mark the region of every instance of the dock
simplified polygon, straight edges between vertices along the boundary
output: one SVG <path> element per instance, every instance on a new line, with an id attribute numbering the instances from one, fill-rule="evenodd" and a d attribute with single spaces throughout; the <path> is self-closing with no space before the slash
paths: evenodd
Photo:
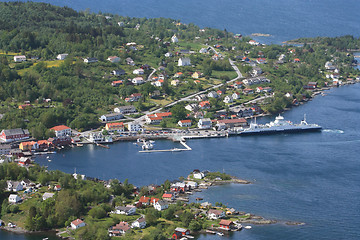
<path id="1" fill-rule="evenodd" d="M 145 153 L 162 152 L 178 152 L 185 151 L 189 151 L 193 150 L 184 142 L 186 141 L 181 140 L 180 143 L 181 144 L 185 147 L 185 149 L 175 148 L 171 149 L 157 150 L 142 150 L 138 152 L 140 153 Z"/>
<path id="2" fill-rule="evenodd" d="M 107 149 L 110 149 L 110 147 L 99 143 L 96 143 L 96 145 Z"/>

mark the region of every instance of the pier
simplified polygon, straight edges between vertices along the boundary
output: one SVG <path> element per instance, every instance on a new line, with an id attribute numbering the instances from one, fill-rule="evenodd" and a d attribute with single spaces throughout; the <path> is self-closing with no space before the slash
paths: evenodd
<path id="1" fill-rule="evenodd" d="M 180 144 L 182 144 L 185 148 L 186 149 L 175 148 L 171 149 L 157 150 L 145 150 L 139 151 L 140 153 L 144 153 L 161 152 L 176 152 L 185 151 L 189 151 L 193 150 L 184 142 L 186 141 L 180 140 Z"/>

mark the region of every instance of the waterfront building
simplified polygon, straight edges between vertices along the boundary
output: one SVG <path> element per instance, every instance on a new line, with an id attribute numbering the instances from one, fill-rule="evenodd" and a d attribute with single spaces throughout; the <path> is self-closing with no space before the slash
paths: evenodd
<path id="1" fill-rule="evenodd" d="M 212 123 L 210 118 L 202 118 L 204 119 L 200 119 L 198 123 L 198 128 L 203 129 L 208 129 L 212 127 Z"/>
<path id="2" fill-rule="evenodd" d="M 228 220 L 222 219 L 219 224 L 219 228 L 229 231 L 230 230 L 234 227 L 234 223 L 232 221 Z"/>
<path id="3" fill-rule="evenodd" d="M 52 130 L 55 132 L 56 137 L 60 137 L 71 136 L 71 128 L 64 125 L 58 125 L 60 126 L 56 126 L 49 129 Z"/>
<path id="4" fill-rule="evenodd" d="M 9 144 L 0 144 L 0 155 L 5 155 L 9 154 L 11 149 L 11 145 Z"/>
<path id="5" fill-rule="evenodd" d="M 26 142 L 21 142 L 19 145 L 19 149 L 21 149 L 23 151 L 29 151 L 39 149 L 39 146 L 37 142 L 35 141 L 28 141 Z"/>
<path id="6" fill-rule="evenodd" d="M 182 127 L 191 127 L 191 120 L 179 120 L 178 123 L 179 126 Z"/>
<path id="7" fill-rule="evenodd" d="M 221 210 L 214 209 L 210 209 L 207 214 L 207 217 L 210 219 L 216 220 L 217 219 L 224 218 L 225 216 L 225 212 Z"/>
<path id="8" fill-rule="evenodd" d="M 123 122 L 118 122 L 114 123 L 108 123 L 105 125 L 105 129 L 109 132 L 115 132 L 115 131 L 119 132 L 123 132 L 124 130 L 124 126 Z"/>
<path id="9" fill-rule="evenodd" d="M 128 122 L 128 131 L 132 132 L 136 132 L 143 131 L 143 130 L 142 126 L 138 123 L 134 122 L 130 122 L 129 124 Z"/>
<path id="10" fill-rule="evenodd" d="M 0 141 L 3 142 L 11 142 L 21 140 L 28 139 L 30 135 L 28 130 L 26 129 L 16 128 L 18 129 L 5 129 L 1 131 L 0 136 Z"/>

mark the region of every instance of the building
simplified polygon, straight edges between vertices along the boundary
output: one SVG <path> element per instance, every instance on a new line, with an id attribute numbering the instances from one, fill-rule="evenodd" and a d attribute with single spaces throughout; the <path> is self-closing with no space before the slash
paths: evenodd
<path id="1" fill-rule="evenodd" d="M 112 113 L 110 114 L 106 114 L 102 115 L 99 119 L 103 122 L 115 121 L 119 120 L 123 118 L 123 115 L 120 113 Z"/>
<path id="2" fill-rule="evenodd" d="M 224 103 L 232 103 L 233 101 L 233 97 L 229 95 L 230 96 L 225 96 L 224 101 L 223 99 Z"/>
<path id="3" fill-rule="evenodd" d="M 114 87 L 117 87 L 123 84 L 123 80 L 118 80 L 116 81 L 112 81 L 111 85 Z"/>
<path id="4" fill-rule="evenodd" d="M 131 226 L 133 227 L 131 228 L 141 228 L 141 229 L 146 227 L 146 221 L 144 217 L 141 217 L 139 218 L 133 222 Z"/>
<path id="5" fill-rule="evenodd" d="M 144 73 L 144 69 L 140 68 L 139 69 L 135 69 L 133 72 L 133 74 L 139 75 L 143 75 Z"/>
<path id="6" fill-rule="evenodd" d="M 238 118 L 234 119 L 228 119 L 218 120 L 217 123 L 220 124 L 222 123 L 226 125 L 227 128 L 242 127 L 246 126 L 247 124 L 247 123 L 246 119 L 242 118 Z"/>
<path id="7" fill-rule="evenodd" d="M 77 229 L 81 227 L 84 227 L 86 225 L 85 222 L 79 219 L 77 219 L 71 222 L 71 228 L 73 229 Z"/>
<path id="8" fill-rule="evenodd" d="M 86 63 L 93 63 L 98 62 L 98 59 L 93 57 L 91 58 L 85 58 L 84 61 Z"/>
<path id="9" fill-rule="evenodd" d="M 160 200 L 156 202 L 153 204 L 153 205 L 156 210 L 160 211 L 164 210 L 168 208 L 168 203 L 164 202 L 166 201 Z"/>
<path id="10" fill-rule="evenodd" d="M 147 115 L 145 119 L 146 119 L 146 123 L 149 124 L 160 124 L 161 120 L 162 122 L 162 117 L 150 116 Z"/>
<path id="11" fill-rule="evenodd" d="M 51 193 L 45 192 L 42 197 L 43 201 L 45 201 L 45 200 L 53 197 L 54 195 L 54 193 Z"/>
<path id="12" fill-rule="evenodd" d="M 182 127 L 191 127 L 191 120 L 179 120 L 178 123 L 179 126 Z"/>
<path id="13" fill-rule="evenodd" d="M 60 126 L 56 126 L 49 129 L 55 131 L 55 133 L 56 137 L 60 137 L 71 136 L 71 128 L 64 125 L 58 125 Z"/>
<path id="14" fill-rule="evenodd" d="M 178 61 L 178 66 L 190 66 L 191 64 L 190 58 L 186 57 L 181 57 Z"/>
<path id="15" fill-rule="evenodd" d="M 170 192 L 167 192 L 163 194 L 162 197 L 164 200 L 172 201 L 176 199 L 175 198 L 174 194 Z"/>
<path id="16" fill-rule="evenodd" d="M 219 228 L 223 229 L 228 231 L 234 228 L 235 224 L 231 221 L 230 220 L 226 220 L 222 219 L 219 224 Z"/>
<path id="17" fill-rule="evenodd" d="M 58 54 L 56 58 L 59 60 L 63 60 L 69 55 L 66 53 L 62 53 L 64 54 Z"/>
<path id="18" fill-rule="evenodd" d="M 0 136 L 0 141 L 3 142 L 11 142 L 21 140 L 28 139 L 30 135 L 28 130 L 26 129 L 16 128 L 18 129 L 5 129 L 1 131 Z"/>
<path id="19" fill-rule="evenodd" d="M 173 231 L 180 233 L 181 233 L 182 236 L 189 235 L 190 234 L 190 230 L 178 227 Z"/>
<path id="20" fill-rule="evenodd" d="M 7 180 L 7 186 L 6 190 L 9 191 L 17 192 L 23 190 L 23 184 L 22 186 L 21 182 L 17 181 L 13 181 L 9 180 L 8 182 Z"/>
<path id="21" fill-rule="evenodd" d="M 115 56 L 110 56 L 106 59 L 109 61 L 113 63 L 117 63 L 120 62 L 121 59 L 119 57 Z"/>
<path id="22" fill-rule="evenodd" d="M 125 75 L 126 74 L 125 70 L 121 69 L 115 69 L 117 70 L 113 70 L 111 73 L 112 75 L 117 76 Z"/>
<path id="23" fill-rule="evenodd" d="M 125 58 L 127 59 L 125 60 L 127 64 L 127 65 L 134 66 L 135 66 L 135 64 L 132 58 L 128 57 L 129 58 Z"/>
<path id="24" fill-rule="evenodd" d="M 134 122 L 130 122 L 129 124 L 128 122 L 128 131 L 132 132 L 136 132 L 143 131 L 143 130 L 142 126 L 138 123 Z"/>
<path id="25" fill-rule="evenodd" d="M 109 236 L 120 236 L 126 234 L 129 230 L 130 232 L 131 228 L 127 222 L 120 222 L 120 223 L 115 225 L 115 226 L 110 227 L 108 231 L 109 232 Z"/>
<path id="26" fill-rule="evenodd" d="M 108 132 L 115 132 L 115 131 L 119 132 L 123 132 L 124 130 L 124 126 L 123 122 L 116 122 L 114 123 L 106 123 L 105 128 Z"/>
<path id="27" fill-rule="evenodd" d="M 141 202 L 143 206 L 144 204 L 145 206 L 150 204 L 150 198 L 145 196 L 141 196 L 139 200 L 140 204 Z"/>
<path id="28" fill-rule="evenodd" d="M 210 92 L 209 92 L 207 96 L 210 98 L 217 98 L 220 96 L 216 93 L 218 92 L 212 91 Z"/>
<path id="29" fill-rule="evenodd" d="M 22 200 L 18 195 L 14 194 L 10 194 L 9 198 L 8 199 L 9 203 L 17 203 L 22 201 Z"/>
<path id="30" fill-rule="evenodd" d="M 0 144 L 0 155 L 6 155 L 10 154 L 11 146 L 10 144 Z"/>
<path id="31" fill-rule="evenodd" d="M 19 149 L 21 149 L 23 151 L 28 151 L 35 150 L 39 149 L 39 146 L 37 142 L 33 141 L 30 141 L 26 142 L 21 142 L 19 145 Z"/>
<path id="32" fill-rule="evenodd" d="M 210 219 L 214 219 L 214 220 L 218 219 L 226 217 L 225 216 L 225 212 L 221 210 L 211 209 L 210 209 L 207 214 L 207 217 Z"/>
<path id="33" fill-rule="evenodd" d="M 135 85 L 140 85 L 144 83 L 145 82 L 143 78 L 144 77 L 136 77 L 132 79 L 132 83 Z"/>
<path id="34" fill-rule="evenodd" d="M 212 123 L 210 118 L 202 118 L 204 119 L 200 119 L 198 123 L 198 128 L 203 129 L 208 129 L 212 127 Z"/>
<path id="35" fill-rule="evenodd" d="M 179 40 L 178 39 L 176 35 L 173 35 L 171 39 L 171 42 L 174 43 L 178 43 Z"/>
<path id="36" fill-rule="evenodd" d="M 132 105 L 127 105 L 129 106 L 122 106 L 114 108 L 114 112 L 123 114 L 124 116 L 124 114 L 135 113 L 137 112 L 136 108 Z"/>
<path id="37" fill-rule="evenodd" d="M 114 214 L 115 212 L 115 214 L 130 215 L 134 215 L 136 213 L 136 209 L 138 209 L 134 206 L 118 206 L 116 207 L 115 208 Z"/>
<path id="38" fill-rule="evenodd" d="M 14 56 L 14 61 L 17 62 L 22 62 L 26 61 L 26 56 L 22 55 L 18 56 Z"/>

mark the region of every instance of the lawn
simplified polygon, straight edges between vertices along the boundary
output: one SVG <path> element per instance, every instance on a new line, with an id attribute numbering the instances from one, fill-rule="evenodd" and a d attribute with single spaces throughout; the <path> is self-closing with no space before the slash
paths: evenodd
<path id="1" fill-rule="evenodd" d="M 216 78 L 220 78 L 222 76 L 227 76 L 231 79 L 230 80 L 235 78 L 237 77 L 237 73 L 234 71 L 217 71 L 213 70 L 212 73 L 212 77 Z"/>
<path id="2" fill-rule="evenodd" d="M 59 67 L 62 62 L 63 64 L 64 60 L 55 60 L 51 61 L 40 61 L 43 62 L 47 65 L 48 68 L 55 67 Z M 35 62 L 37 63 L 34 63 L 31 67 L 23 69 L 17 70 L 18 74 L 22 76 L 36 65 L 40 62 Z"/>

